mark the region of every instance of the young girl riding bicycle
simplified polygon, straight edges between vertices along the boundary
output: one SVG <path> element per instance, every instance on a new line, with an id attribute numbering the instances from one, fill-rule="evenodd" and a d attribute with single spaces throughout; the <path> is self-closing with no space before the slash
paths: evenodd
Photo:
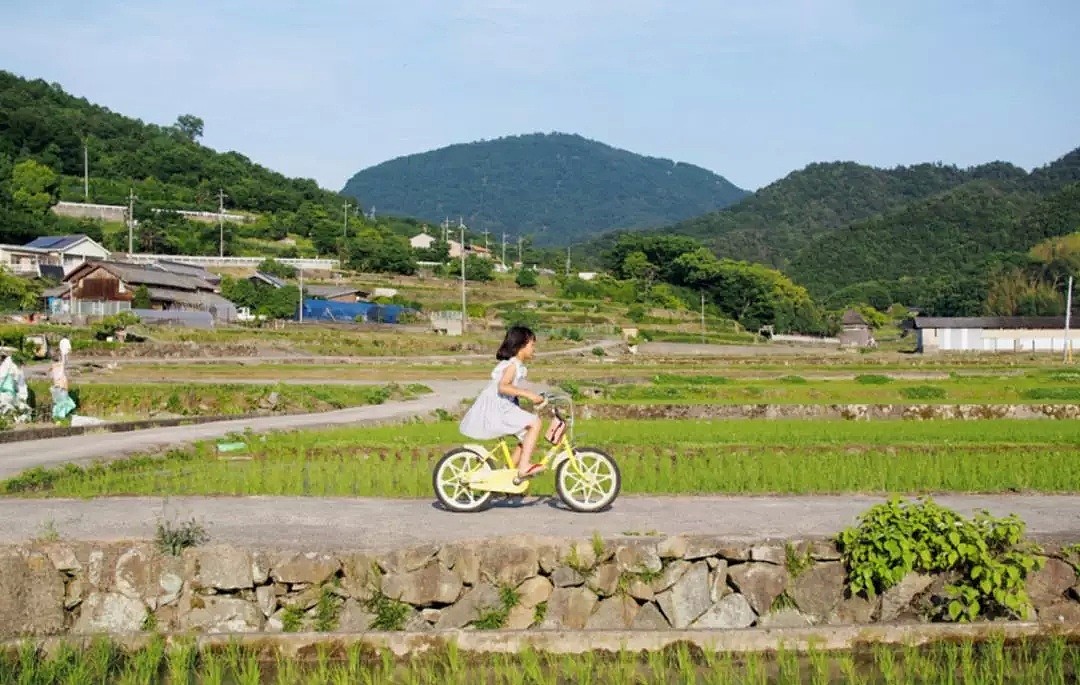
<path id="1" fill-rule="evenodd" d="M 462 419 L 459 428 L 462 434 L 477 440 L 489 440 L 511 435 L 517 436 L 520 442 L 513 455 L 519 478 L 529 478 L 542 472 L 545 467 L 540 464 L 531 464 L 530 460 L 538 441 L 542 426 L 540 417 L 519 407 L 519 398 L 524 398 L 532 402 L 536 410 L 547 404 L 543 397 L 517 386 L 527 375 L 525 362 L 533 357 L 536 337 L 531 329 L 517 325 L 508 330 L 496 356 L 499 362 L 491 373 L 491 380 Z"/>

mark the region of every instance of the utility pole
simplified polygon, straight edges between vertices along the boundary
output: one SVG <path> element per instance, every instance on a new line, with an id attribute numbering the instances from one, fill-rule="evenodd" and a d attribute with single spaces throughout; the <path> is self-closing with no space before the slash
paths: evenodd
<path id="1" fill-rule="evenodd" d="M 570 246 L 567 247 L 566 270 L 566 275 L 568 278 L 570 274 L 571 264 L 571 250 Z"/>
<path id="2" fill-rule="evenodd" d="M 303 318 L 304 299 L 303 294 L 303 269 L 298 267 L 299 285 L 299 301 L 298 322 L 303 323 Z"/>
<path id="3" fill-rule="evenodd" d="M 444 220 L 441 225 L 442 229 L 442 242 L 447 244 L 448 240 L 448 236 L 449 222 L 448 217 L 444 217 Z"/>
<path id="4" fill-rule="evenodd" d="M 506 266 L 506 243 L 507 233 L 503 231 L 502 236 L 502 242 L 501 261 L 504 266 Z"/>
<path id="5" fill-rule="evenodd" d="M 704 291 L 701 291 L 700 296 L 701 307 L 700 311 L 701 329 L 701 338 L 703 345 L 705 342 L 706 331 L 705 322 L 705 302 Z"/>
<path id="6" fill-rule="evenodd" d="M 482 233 L 483 233 L 484 239 L 484 245 L 485 249 L 489 249 L 489 245 L 488 236 L 490 232 L 489 230 L 485 228 Z"/>
<path id="7" fill-rule="evenodd" d="M 134 194 L 133 187 L 129 191 L 129 200 L 128 223 L 129 232 L 128 249 L 128 253 L 129 255 L 133 253 L 133 237 L 134 217 L 133 213 L 134 201 L 138 198 Z"/>
<path id="8" fill-rule="evenodd" d="M 461 244 L 460 255 L 461 283 L 462 332 L 464 334 L 466 330 L 467 318 L 466 291 L 466 271 L 465 248 L 465 226 L 459 216 L 460 244 Z"/>
<path id="9" fill-rule="evenodd" d="M 523 238 L 519 235 L 518 242 L 518 262 L 524 267 L 522 247 Z"/>
<path id="10" fill-rule="evenodd" d="M 1073 277 L 1071 274 L 1068 279 L 1068 283 L 1065 319 L 1064 360 L 1065 363 L 1072 363 L 1070 332 L 1073 284 Z"/>
<path id="11" fill-rule="evenodd" d="M 88 149 L 87 143 L 84 139 L 84 187 L 84 201 L 88 202 Z"/>
<path id="12" fill-rule="evenodd" d="M 343 237 L 347 238 L 348 220 L 348 211 L 350 204 L 347 200 L 343 206 L 344 222 Z"/>
<path id="13" fill-rule="evenodd" d="M 224 257 L 224 233 L 223 229 L 224 207 L 224 200 L 227 195 L 223 193 L 223 189 L 219 188 L 218 198 L 219 200 L 219 257 Z"/>

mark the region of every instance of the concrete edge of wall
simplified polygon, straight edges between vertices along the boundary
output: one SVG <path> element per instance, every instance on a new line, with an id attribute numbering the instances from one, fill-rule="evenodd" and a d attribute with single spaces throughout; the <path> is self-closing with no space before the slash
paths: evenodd
<path id="1" fill-rule="evenodd" d="M 160 634 L 169 646 L 193 639 L 200 649 L 219 648 L 234 644 L 256 649 L 268 657 L 277 654 L 290 658 L 312 657 L 318 648 L 336 650 L 358 645 L 375 650 L 388 650 L 399 657 L 440 650 L 454 642 L 461 651 L 478 654 L 516 653 L 528 649 L 551 654 L 578 654 L 587 652 L 656 651 L 683 644 L 709 651 L 740 653 L 780 651 L 794 652 L 855 650 L 872 645 L 916 646 L 947 640 L 985 640 L 999 637 L 1011 641 L 1059 636 L 1069 638 L 1080 637 L 1080 625 L 1010 622 L 977 624 L 904 624 L 860 625 L 796 628 L 755 628 L 732 630 L 660 630 L 656 631 L 558 630 L 495 631 L 453 630 L 429 632 L 295 633 L 261 633 L 194 635 L 182 633 L 140 633 L 110 634 L 108 638 L 125 649 L 139 649 Z M 0 651 L 15 650 L 29 642 L 49 652 L 62 646 L 89 646 L 95 635 L 15 639 L 0 641 Z"/>

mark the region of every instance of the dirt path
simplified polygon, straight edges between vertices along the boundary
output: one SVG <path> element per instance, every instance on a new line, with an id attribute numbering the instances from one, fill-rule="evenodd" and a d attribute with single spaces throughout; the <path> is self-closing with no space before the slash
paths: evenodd
<path id="1" fill-rule="evenodd" d="M 100 433 L 27 441 L 0 445 L 0 479 L 9 478 L 35 466 L 46 467 L 68 462 L 80 463 L 100 459 L 113 459 L 137 452 L 141 452 L 239 433 L 249 429 L 256 432 L 304 429 L 341 425 L 367 425 L 399 421 L 413 417 L 427 415 L 438 409 L 454 409 L 464 400 L 474 396 L 483 387 L 483 381 L 429 381 L 424 383 L 433 390 L 433 394 L 406 401 L 393 401 L 380 405 L 357 407 L 321 413 L 261 417 L 231 420 L 196 425 L 156 428 L 120 433 Z"/>
<path id="2" fill-rule="evenodd" d="M 502 505 L 480 514 L 457 515 L 438 510 L 433 499 L 397 500 L 370 498 L 238 497 L 105 498 L 89 500 L 38 500 L 0 499 L 0 544 L 32 539 L 51 526 L 66 540 L 149 539 L 159 519 L 186 521 L 193 517 L 206 527 L 213 541 L 309 550 L 353 548 L 377 549 L 414 544 L 524 535 L 589 538 L 595 531 L 605 536 L 698 533 L 748 539 L 828 536 L 855 522 L 857 515 L 883 498 L 847 495 L 807 497 L 727 497 L 723 496 L 621 497 L 610 511 L 591 515 L 571 513 L 549 499 L 528 498 L 518 505 Z M 1080 496 L 981 496 L 944 495 L 934 499 L 940 503 L 968 514 L 984 507 L 996 515 L 1017 514 L 1027 523 L 1029 534 L 1044 538 L 1080 540 Z"/>

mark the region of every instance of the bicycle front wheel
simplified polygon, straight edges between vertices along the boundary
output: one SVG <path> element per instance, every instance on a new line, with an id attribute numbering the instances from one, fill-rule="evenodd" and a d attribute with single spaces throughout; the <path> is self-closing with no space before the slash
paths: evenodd
<path id="1" fill-rule="evenodd" d="M 473 490 L 468 483 L 468 478 L 477 472 L 494 468 L 494 461 L 462 446 L 449 451 L 437 462 L 433 474 L 433 486 L 437 499 L 447 509 L 453 512 L 461 513 L 481 511 L 491 506 L 494 492 Z"/>
<path id="2" fill-rule="evenodd" d="M 611 505 L 617 497 L 621 488 L 621 474 L 615 461 L 611 456 L 599 449 L 585 447 L 574 449 L 574 458 L 563 461 L 556 470 L 556 489 L 561 500 L 571 509 L 578 512 L 589 513 L 602 511 Z"/>

